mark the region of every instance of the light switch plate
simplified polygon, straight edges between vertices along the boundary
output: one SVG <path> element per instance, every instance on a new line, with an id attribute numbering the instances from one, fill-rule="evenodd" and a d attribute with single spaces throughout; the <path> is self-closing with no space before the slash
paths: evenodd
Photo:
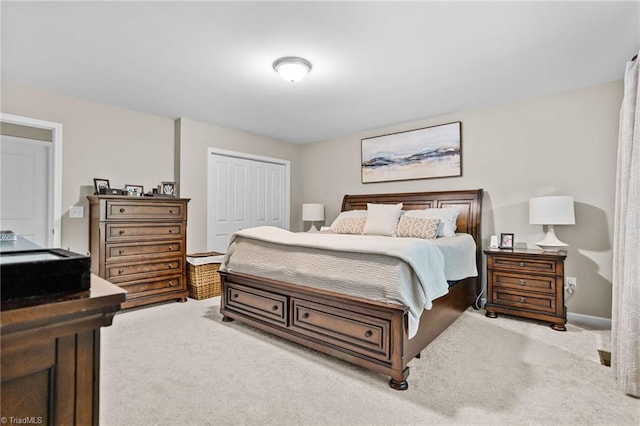
<path id="1" fill-rule="evenodd" d="M 84 207 L 82 206 L 70 206 L 69 211 L 69 218 L 83 218 L 84 216 Z"/>

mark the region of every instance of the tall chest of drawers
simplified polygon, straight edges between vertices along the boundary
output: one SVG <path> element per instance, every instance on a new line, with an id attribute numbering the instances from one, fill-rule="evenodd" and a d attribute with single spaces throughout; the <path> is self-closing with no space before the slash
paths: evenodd
<path id="1" fill-rule="evenodd" d="M 566 257 L 566 252 L 550 252 L 538 250 L 484 250 L 487 261 L 487 302 L 485 306 L 486 316 L 496 318 L 498 313 L 513 315 L 551 322 L 553 330 L 566 331 L 566 308 L 564 304 L 564 261 Z"/>
<path id="2" fill-rule="evenodd" d="M 186 280 L 186 242 L 187 206 L 189 199 L 116 196 L 90 196 L 90 234 L 91 268 L 92 272 L 126 290 L 127 298 L 121 307 L 128 308 L 169 300 L 186 301 L 188 294 Z"/>

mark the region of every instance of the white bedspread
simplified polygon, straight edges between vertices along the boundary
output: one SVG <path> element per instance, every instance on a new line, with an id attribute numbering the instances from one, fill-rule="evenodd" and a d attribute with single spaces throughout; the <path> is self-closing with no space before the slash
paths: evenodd
<path id="1" fill-rule="evenodd" d="M 232 237 L 228 251 L 219 269 L 276 279 L 378 300 L 403 304 L 409 308 L 409 338 L 415 335 L 422 310 L 432 308 L 432 301 L 448 292 L 448 280 L 457 280 L 477 275 L 475 260 L 475 244 L 472 237 L 466 234 L 432 240 L 375 236 L 311 233 L 294 233 L 274 227 L 257 227 L 236 232 Z"/>

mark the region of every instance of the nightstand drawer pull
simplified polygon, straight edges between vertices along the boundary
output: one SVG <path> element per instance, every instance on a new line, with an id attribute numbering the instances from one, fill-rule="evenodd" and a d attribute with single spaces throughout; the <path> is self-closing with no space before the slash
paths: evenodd
<path id="1" fill-rule="evenodd" d="M 234 293 L 232 296 L 232 298 L 236 299 L 239 298 L 239 294 L 238 293 Z"/>
<path id="2" fill-rule="evenodd" d="M 125 231 L 124 230 L 120 230 L 119 233 L 119 235 L 124 235 Z"/>
<path id="3" fill-rule="evenodd" d="M 526 302 L 526 298 L 522 296 L 520 296 L 520 299 L 519 299 L 521 303 L 525 303 Z"/>
<path id="4" fill-rule="evenodd" d="M 364 335 L 366 338 L 367 336 L 367 338 L 372 336 L 373 334 L 374 333 L 370 330 L 367 330 Z"/>
<path id="5" fill-rule="evenodd" d="M 521 285 L 525 285 L 526 282 L 525 279 L 519 279 L 519 284 Z"/>
<path id="6" fill-rule="evenodd" d="M 124 213 L 125 211 L 125 209 L 124 208 L 120 208 L 119 211 L 120 213 Z"/>
<path id="7" fill-rule="evenodd" d="M 271 311 L 276 311 L 278 310 L 278 306 L 277 305 L 273 305 L 271 309 L 273 310 Z"/>
<path id="8" fill-rule="evenodd" d="M 520 262 L 519 265 L 520 267 L 524 267 L 525 265 L 525 263 L 524 262 Z"/>
<path id="9" fill-rule="evenodd" d="M 304 319 L 310 318 L 309 317 L 309 313 L 306 312 L 304 313 L 300 316 Z"/>

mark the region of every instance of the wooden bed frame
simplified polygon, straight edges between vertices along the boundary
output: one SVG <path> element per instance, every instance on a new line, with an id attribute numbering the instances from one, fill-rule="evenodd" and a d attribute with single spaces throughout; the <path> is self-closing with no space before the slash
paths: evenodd
<path id="1" fill-rule="evenodd" d="M 435 300 L 432 309 L 423 311 L 417 335 L 408 339 L 408 308 L 402 305 L 377 301 L 265 278 L 233 272 L 220 272 L 222 282 L 221 311 L 224 322 L 237 320 L 316 350 L 390 376 L 390 387 L 399 390 L 408 389 L 409 362 L 450 325 L 475 301 L 481 276 L 464 279 L 451 288 L 448 294 Z M 368 203 L 403 203 L 405 210 L 456 206 L 460 208 L 456 232 L 470 233 L 474 238 L 477 246 L 476 259 L 478 271 L 482 272 L 480 231 L 481 223 L 482 189 L 464 191 L 355 195 L 345 195 L 341 210 L 366 209 Z"/>

